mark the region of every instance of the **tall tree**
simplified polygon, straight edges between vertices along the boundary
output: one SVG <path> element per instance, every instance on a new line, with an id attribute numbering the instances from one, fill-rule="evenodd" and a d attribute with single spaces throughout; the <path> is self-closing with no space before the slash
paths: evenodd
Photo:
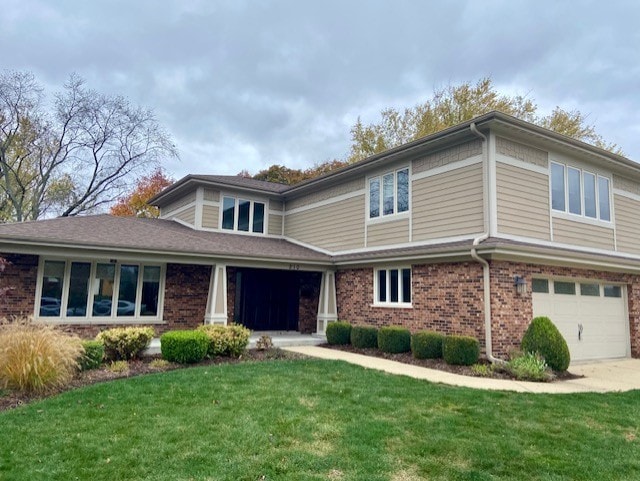
<path id="1" fill-rule="evenodd" d="M 301 182 L 305 180 L 311 179 L 348 165 L 348 162 L 335 159 L 315 164 L 311 167 L 306 169 L 293 169 L 280 165 L 275 164 L 258 172 L 252 178 L 259 180 L 291 185 Z M 248 171 L 244 170 L 236 175 L 243 177 L 251 177 Z"/>
<path id="2" fill-rule="evenodd" d="M 549 116 L 538 116 L 537 106 L 533 100 L 523 96 L 501 95 L 494 87 L 489 77 L 481 79 L 475 84 L 468 82 L 435 90 L 432 97 L 424 102 L 401 112 L 393 108 L 382 110 L 380 122 L 364 125 L 359 117 L 351 129 L 352 144 L 348 161 L 353 162 L 402 144 L 434 133 L 492 111 L 499 111 L 589 143 L 602 147 L 617 153 L 622 153 L 616 145 L 606 143 L 602 137 L 596 133 L 594 125 L 588 125 L 586 116 L 577 111 L 565 111 L 558 107 Z"/>
<path id="3" fill-rule="evenodd" d="M 176 157 L 177 152 L 168 135 L 160 125 L 151 110 L 132 105 L 124 97 L 104 95 L 87 88 L 80 77 L 71 75 L 63 90 L 55 96 L 52 111 L 47 110 L 43 101 L 43 91 L 31 72 L 6 72 L 0 75 L 0 214 L 6 220 L 18 221 L 36 219 L 46 214 L 67 216 L 94 211 L 112 202 L 130 186 L 135 174 L 159 164 L 159 158 Z"/>
<path id="4" fill-rule="evenodd" d="M 149 200 L 165 188 L 172 184 L 175 181 L 169 177 L 159 168 L 149 175 L 141 177 L 136 184 L 134 190 L 118 200 L 110 209 L 111 215 L 132 217 L 157 218 L 159 215 L 159 209 L 148 204 Z"/>

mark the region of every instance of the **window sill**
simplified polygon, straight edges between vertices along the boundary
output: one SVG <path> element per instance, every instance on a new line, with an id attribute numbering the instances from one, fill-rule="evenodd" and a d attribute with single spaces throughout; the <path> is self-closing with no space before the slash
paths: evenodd
<path id="1" fill-rule="evenodd" d="M 166 324 L 166 321 L 156 318 L 128 318 L 124 317 L 120 318 L 93 318 L 71 317 L 64 318 L 52 317 L 35 317 L 33 321 L 37 323 L 59 325 L 57 324 L 94 325 L 107 325 L 111 324 L 116 325 L 128 324 L 137 325 L 152 325 Z"/>
<path id="2" fill-rule="evenodd" d="M 370 307 L 381 308 L 394 308 L 407 309 L 411 309 L 413 308 L 412 304 L 402 303 L 374 303 L 370 305 Z"/>
<path id="3" fill-rule="evenodd" d="M 552 217 L 596 226 L 610 229 L 614 229 L 614 224 L 610 221 L 605 221 L 588 217 L 581 215 L 573 214 L 561 211 L 552 210 Z"/>
<path id="4" fill-rule="evenodd" d="M 372 218 L 368 217 L 367 219 L 367 223 L 374 224 L 394 221 L 399 220 L 408 219 L 410 215 L 410 211 L 406 211 L 400 213 L 384 215 L 382 216 Z"/>

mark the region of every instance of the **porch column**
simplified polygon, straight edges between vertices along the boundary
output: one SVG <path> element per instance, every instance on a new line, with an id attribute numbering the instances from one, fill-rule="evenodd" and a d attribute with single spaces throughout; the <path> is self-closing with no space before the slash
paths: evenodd
<path id="1" fill-rule="evenodd" d="M 227 309 L 227 276 L 226 265 L 219 264 L 212 267 L 209 291 L 205 321 L 206 324 L 213 324 L 226 325 L 228 312 Z"/>
<path id="2" fill-rule="evenodd" d="M 324 334 L 328 323 L 337 320 L 337 305 L 336 296 L 335 273 L 334 271 L 325 271 L 322 275 L 321 287 L 320 291 L 318 311 L 317 322 L 317 334 Z"/>

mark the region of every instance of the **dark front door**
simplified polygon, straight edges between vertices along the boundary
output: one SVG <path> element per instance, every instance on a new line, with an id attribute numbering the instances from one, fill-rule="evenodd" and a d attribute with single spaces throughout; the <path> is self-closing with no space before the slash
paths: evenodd
<path id="1" fill-rule="evenodd" d="M 254 330 L 298 330 L 299 302 L 299 278 L 296 272 L 261 269 L 252 269 L 238 268 L 236 276 L 236 291 L 234 321 Z"/>

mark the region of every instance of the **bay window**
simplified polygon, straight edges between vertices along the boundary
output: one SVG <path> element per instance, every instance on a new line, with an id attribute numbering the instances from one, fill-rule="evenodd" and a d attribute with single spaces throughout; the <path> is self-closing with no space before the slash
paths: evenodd
<path id="1" fill-rule="evenodd" d="M 157 319 L 159 314 L 162 269 L 160 265 L 98 261 L 91 262 L 86 261 L 44 260 L 40 270 L 38 299 L 36 311 L 40 317 L 55 318 L 83 318 L 85 323 L 87 318 L 94 318 L 106 322 L 110 319 L 117 319 L 121 322 L 126 322 L 126 318 Z"/>

